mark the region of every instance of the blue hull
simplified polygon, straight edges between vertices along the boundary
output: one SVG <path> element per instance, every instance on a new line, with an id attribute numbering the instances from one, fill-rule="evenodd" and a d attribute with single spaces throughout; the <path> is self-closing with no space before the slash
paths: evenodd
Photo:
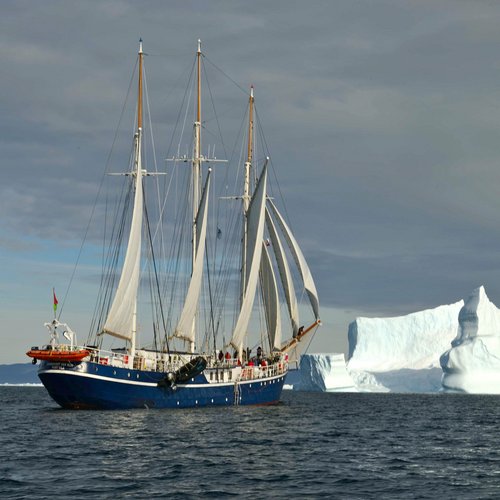
<path id="1" fill-rule="evenodd" d="M 63 408 L 78 409 L 119 409 L 142 408 L 185 408 L 194 407 L 273 404 L 279 401 L 285 379 L 286 373 L 270 377 L 250 380 L 209 383 L 204 372 L 184 384 L 178 384 L 175 388 L 156 385 L 166 374 L 103 365 L 92 362 L 83 362 L 75 365 L 68 363 L 55 363 L 43 362 L 38 373 L 39 377 L 52 398 Z"/>

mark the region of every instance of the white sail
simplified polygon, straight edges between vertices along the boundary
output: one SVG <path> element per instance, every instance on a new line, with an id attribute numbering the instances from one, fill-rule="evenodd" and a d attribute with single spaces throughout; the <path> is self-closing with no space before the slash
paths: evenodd
<path id="1" fill-rule="evenodd" d="M 245 288 L 240 311 L 230 344 L 237 350 L 241 349 L 242 342 L 246 333 L 252 310 L 257 286 L 260 264 L 262 249 L 262 243 L 264 232 L 266 191 L 267 179 L 267 168 L 265 164 L 247 212 L 247 218 L 246 273 Z"/>
<path id="2" fill-rule="evenodd" d="M 279 239 L 277 231 L 268 209 L 266 207 L 266 223 L 277 264 L 283 288 L 292 326 L 293 336 L 295 337 L 299 328 L 299 315 L 297 303 L 292 277 L 283 246 L 280 239 Z"/>
<path id="3" fill-rule="evenodd" d="M 281 348 L 281 318 L 279 306 L 279 300 L 277 284 L 274 272 L 266 244 L 263 241 L 261 264 L 260 268 L 261 274 L 262 295 L 266 313 L 266 321 L 268 328 L 268 332 L 272 346 L 276 349 Z"/>
<path id="4" fill-rule="evenodd" d="M 288 226 L 272 201 L 268 200 L 279 223 L 301 274 L 304 286 L 308 294 L 311 305 L 316 319 L 319 320 L 319 302 L 316 287 L 307 263 L 299 246 Z"/>
<path id="5" fill-rule="evenodd" d="M 136 305 L 140 274 L 141 239 L 143 212 L 143 196 L 141 154 L 141 135 L 139 130 L 135 137 L 135 171 L 132 175 L 135 179 L 135 193 L 132 219 L 127 249 L 119 282 L 103 331 L 110 335 L 127 340 L 132 340 L 135 333 L 133 325 L 136 311 Z"/>
<path id="6" fill-rule="evenodd" d="M 183 309 L 175 331 L 174 336 L 193 342 L 195 339 L 195 332 L 193 328 L 194 320 L 197 310 L 203 275 L 203 266 L 205 255 L 205 244 L 206 238 L 210 177 L 211 171 L 209 170 L 195 223 L 197 234 L 196 240 L 197 242 L 196 253 L 190 282 Z"/>

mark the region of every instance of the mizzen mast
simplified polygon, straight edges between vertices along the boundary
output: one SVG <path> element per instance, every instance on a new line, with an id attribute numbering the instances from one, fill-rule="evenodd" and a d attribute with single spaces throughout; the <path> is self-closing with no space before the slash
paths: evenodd
<path id="1" fill-rule="evenodd" d="M 254 126 L 253 121 L 254 93 L 252 84 L 250 91 L 249 104 L 249 114 L 248 135 L 247 156 L 247 160 L 245 164 L 244 195 L 243 193 L 244 206 L 245 212 L 248 208 L 250 196 L 250 171 L 253 159 L 253 130 Z"/>
<path id="2" fill-rule="evenodd" d="M 240 301 L 242 303 L 246 288 L 246 279 L 247 257 L 246 252 L 248 236 L 248 226 L 246 216 L 249 206 L 251 196 L 250 193 L 250 180 L 253 157 L 253 118 L 254 96 L 253 84 L 250 89 L 249 104 L 249 111 L 247 157 L 244 167 L 244 188 L 242 198 L 243 202 L 244 222 L 243 232 L 242 251 L 241 280 L 241 297 Z"/>

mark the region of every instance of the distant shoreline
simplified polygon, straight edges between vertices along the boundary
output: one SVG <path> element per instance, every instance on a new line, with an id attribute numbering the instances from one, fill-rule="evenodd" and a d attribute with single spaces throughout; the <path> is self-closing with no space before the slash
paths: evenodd
<path id="1" fill-rule="evenodd" d="M 0 383 L 0 387 L 43 387 L 43 384 L 39 383 Z"/>

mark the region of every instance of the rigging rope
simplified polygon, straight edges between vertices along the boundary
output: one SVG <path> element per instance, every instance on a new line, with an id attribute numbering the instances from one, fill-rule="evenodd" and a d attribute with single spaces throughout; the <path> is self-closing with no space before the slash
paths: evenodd
<path id="1" fill-rule="evenodd" d="M 91 212 L 91 213 L 78 254 L 66 291 L 63 296 L 63 300 L 58 313 L 58 320 L 60 320 L 66 300 L 74 278 L 82 253 L 85 242 L 94 216 L 98 201 L 110 161 L 118 135 L 118 131 L 123 118 L 127 102 L 135 73 L 138 63 L 138 58 L 137 58 L 129 83 L 124 104 L 123 105 L 115 132 L 111 147 L 106 160 L 104 170 L 98 189 Z"/>

